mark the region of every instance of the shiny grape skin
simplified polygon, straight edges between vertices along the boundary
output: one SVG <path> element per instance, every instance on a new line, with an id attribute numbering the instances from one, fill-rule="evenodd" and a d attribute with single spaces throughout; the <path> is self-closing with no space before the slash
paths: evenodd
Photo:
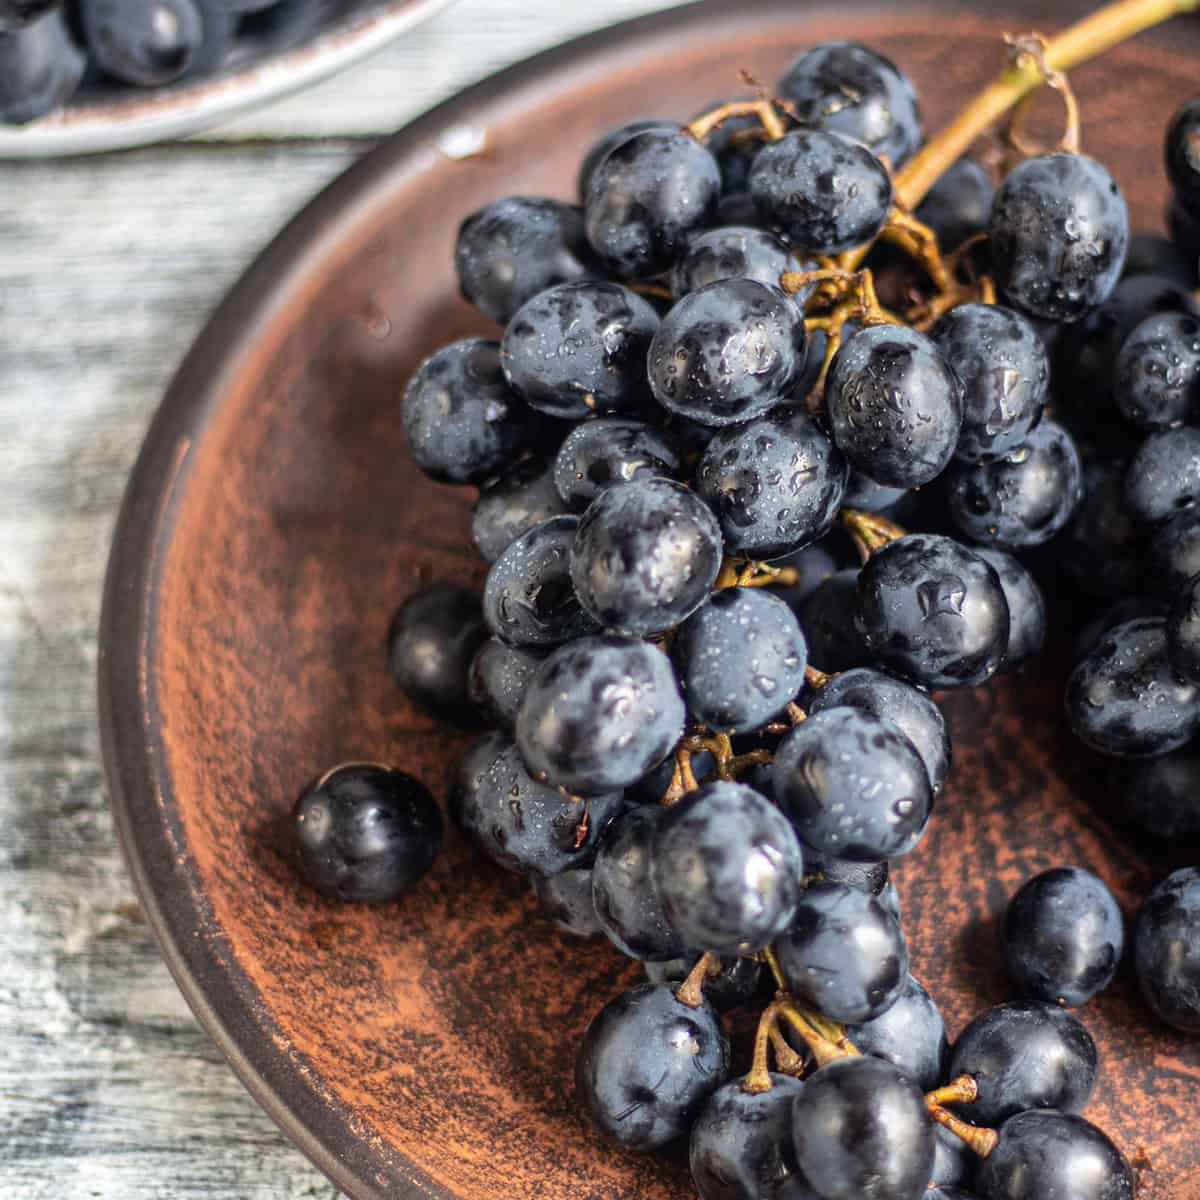
<path id="1" fill-rule="evenodd" d="M 1200 683 L 1200 577 L 1196 577 L 1179 592 L 1172 604 L 1166 623 L 1167 655 L 1174 670 L 1186 680 L 1194 684 Z"/>
<path id="2" fill-rule="evenodd" d="M 892 203 L 892 182 L 885 167 L 866 147 L 843 136 L 815 129 L 798 129 L 766 144 L 753 161 L 747 187 L 764 224 L 780 231 L 790 244 L 811 255 L 833 255 L 873 240 L 885 223 Z"/>
<path id="3" fill-rule="evenodd" d="M 676 301 L 714 282 L 734 278 L 750 279 L 775 288 L 779 288 L 782 273 L 813 268 L 815 264 L 803 264 L 784 241 L 769 231 L 747 226 L 722 226 L 693 235 L 674 266 L 671 275 L 671 288 Z"/>
<path id="4" fill-rule="evenodd" d="M 980 1165 L 975 1186 L 984 1200 L 1134 1200 L 1134 1179 L 1128 1163 L 1104 1133 L 1081 1117 L 1043 1110 L 1020 1113 L 1001 1126 L 998 1146 Z"/>
<path id="5" fill-rule="evenodd" d="M 891 1064 L 870 1056 L 839 1059 L 811 1075 L 793 1104 L 793 1133 L 797 1159 L 805 1178 L 818 1181 L 822 1200 L 922 1200 L 929 1181 L 935 1154 L 934 1122 L 927 1111 L 922 1093 L 911 1080 Z"/>
<path id="6" fill-rule="evenodd" d="M 82 82 L 87 64 L 84 53 L 74 44 L 61 8 L 44 14 L 27 26 L 0 33 L 0 124 L 25 124 L 51 113 L 69 100 Z"/>
<path id="7" fill-rule="evenodd" d="M 442 842 L 442 816 L 430 793 L 419 781 L 400 771 L 368 763 L 340 766 L 312 786 L 297 801 L 293 813 L 301 870 L 308 882 L 325 896 L 352 902 L 380 903 L 395 900 L 421 880 L 436 858 Z"/>
<path id="8" fill-rule="evenodd" d="M 941 535 L 914 534 L 897 539 L 873 554 L 858 576 L 858 625 L 868 653 L 884 667 L 924 688 L 974 687 L 989 679 L 1001 665 L 1009 639 L 1010 615 L 999 579 L 993 567 L 967 548 Z"/>
<path id="9" fill-rule="evenodd" d="M 566 513 L 566 508 L 555 486 L 552 466 L 539 458 L 529 458 L 520 461 L 495 480 L 483 486 L 473 511 L 471 526 L 472 539 L 484 560 L 491 564 L 520 535 L 549 519 Z"/>
<path id="10" fill-rule="evenodd" d="M 782 600 L 760 589 L 727 587 L 716 592 L 679 628 L 671 650 L 689 713 L 697 722 L 716 732 L 745 733 L 758 729 L 780 713 L 804 686 L 808 646 L 794 614 Z"/>
<path id="11" fill-rule="evenodd" d="M 546 654 L 540 650 L 510 646 L 496 638 L 489 638 L 482 643 L 472 659 L 468 675 L 468 693 L 470 701 L 488 725 L 511 734 L 522 699 L 529 683 Z"/>
<path id="12" fill-rule="evenodd" d="M 823 581 L 799 604 L 797 613 L 809 647 L 809 662 L 826 673 L 840 672 L 867 665 L 872 658 L 855 625 L 858 605 L 859 569 L 848 568 L 837 572 Z"/>
<path id="13" fill-rule="evenodd" d="M 1003 551 L 985 547 L 976 547 L 975 552 L 996 570 L 1010 614 L 1009 634 L 1000 671 L 1013 671 L 1041 652 L 1048 637 L 1048 614 L 1045 595 L 1041 586 L 1024 565 L 1011 555 Z"/>
<path id="14" fill-rule="evenodd" d="M 420 469 L 436 480 L 453 483 L 480 483 L 494 476 L 534 442 L 536 416 L 508 385 L 500 368 L 499 344 L 484 338 L 466 338 L 443 347 L 421 363 L 406 386 L 400 412 L 411 452 Z"/>
<path id="15" fill-rule="evenodd" d="M 1153 618 L 1133 619 L 1108 631 L 1073 671 L 1067 684 L 1066 705 L 1068 718 L 1076 735 L 1095 750 L 1117 757 L 1153 756 L 1180 748 L 1200 731 L 1200 690 L 1179 676 L 1168 661 L 1165 620 Z"/>
<path id="16" fill-rule="evenodd" d="M 185 76 L 200 51 L 204 35 L 204 15 L 191 0 L 83 0 L 78 7 L 78 19 L 92 63 L 107 76 L 126 85 L 149 88 L 165 86 Z"/>
<path id="17" fill-rule="evenodd" d="M 1028 436 L 1025 442 L 1001 459 L 982 463 L 953 463 L 945 475 L 946 503 L 951 519 L 962 534 L 976 543 L 1010 549 L 1027 549 L 1046 543 L 1067 525 L 1083 498 L 1083 467 L 1072 436 L 1054 420 L 1044 420 Z"/>
<path id="18" fill-rule="evenodd" d="M 1124 817 L 1152 836 L 1165 840 L 1194 839 L 1200 835 L 1200 747 L 1193 743 L 1179 750 L 1149 760 L 1133 760 L 1124 765 L 1117 782 L 1120 811 Z"/>
<path id="19" fill-rule="evenodd" d="M 1173 116 L 1166 130 L 1164 140 L 1164 159 L 1168 176 L 1179 201 L 1195 212 L 1200 211 L 1200 99 L 1193 99 L 1181 107 Z"/>
<path id="20" fill-rule="evenodd" d="M 1107 298 L 1120 278 L 1129 238 L 1128 212 L 1121 191 L 1105 167 L 1095 160 L 1079 154 L 1058 152 L 1025 159 L 1008 174 L 995 195 L 988 227 L 993 269 L 997 284 L 1013 303 L 1031 314 L 1060 321 L 1076 321 Z"/>
<path id="21" fill-rule="evenodd" d="M 584 281 L 557 285 L 534 296 L 521 307 L 508 324 L 501 342 L 500 363 L 511 387 L 538 411 L 568 419 L 581 419 L 601 412 L 634 412 L 646 409 L 650 401 L 646 377 L 645 356 L 659 323 L 656 311 L 645 299 L 624 286 L 608 281 Z"/>
<path id="22" fill-rule="evenodd" d="M 586 200 L 591 178 L 597 166 L 620 144 L 636 133 L 651 130 L 680 131 L 680 122 L 657 118 L 644 118 L 635 120 L 609 130 L 598 138 L 589 148 L 581 164 L 577 180 L 577 190 L 581 202 Z"/>
<path id="23" fill-rule="evenodd" d="M 703 984 L 703 997 L 721 1014 L 750 1006 L 764 997 L 764 984 L 768 981 L 767 970 L 764 964 L 756 958 L 735 956 L 721 958 L 719 972 L 705 976 Z M 660 962 L 647 962 L 644 967 L 647 978 L 654 983 L 682 983 L 701 956 L 693 952 L 686 957 Z"/>
<path id="24" fill-rule="evenodd" d="M 1124 498 L 1130 514 L 1137 520 L 1148 525 L 1159 525 L 1186 509 L 1194 507 L 1200 499 L 1200 430 L 1187 426 L 1153 433 L 1143 441 L 1130 461 L 1124 477 Z"/>
<path id="25" fill-rule="evenodd" d="M 963 1110 L 974 1124 L 994 1126 L 1023 1110 L 1037 1108 L 1076 1112 L 1084 1109 L 1094 1089 L 1098 1064 L 1096 1047 L 1088 1031 L 1078 1019 L 1055 1005 L 1038 1002 L 1015 1002 L 997 1006 L 978 1015 L 960 1035 L 952 1049 L 947 1074 L 950 1079 L 971 1074 L 979 1088 L 978 1098 Z"/>
<path id="26" fill-rule="evenodd" d="M 915 847 L 924 833 L 933 804 L 929 776 L 915 747 L 899 727 L 862 709 L 838 706 L 811 716 L 786 735 L 776 752 L 773 769 L 774 795 L 804 841 L 820 853 L 853 861 L 872 862 L 903 856 Z"/>
<path id="27" fill-rule="evenodd" d="M 721 174 L 715 158 L 700 142 L 684 131 L 649 129 L 634 134 L 614 147 L 592 172 L 585 202 L 585 228 L 592 247 L 616 273 L 636 278 L 655 275 L 669 269 L 693 232 L 710 223 L 721 191 Z"/>
<path id="28" fill-rule="evenodd" d="M 744 1092 L 741 1080 L 733 1080 L 713 1092 L 692 1128 L 689 1146 L 690 1175 L 702 1200 L 821 1200 L 800 1174 L 792 1143 L 792 1105 L 805 1086 L 798 1079 L 772 1073 L 770 1090 L 756 1094 Z"/>
<path id="29" fill-rule="evenodd" d="M 715 517 L 694 491 L 672 480 L 654 478 L 634 481 L 601 493 L 581 517 L 570 555 L 570 579 L 585 610 L 603 627 L 641 636 L 663 632 L 680 624 L 707 599 L 719 573 L 723 555 L 721 533 Z"/>
<path id="30" fill-rule="evenodd" d="M 553 652 L 534 676 L 517 717 L 516 740 L 534 777 L 582 796 L 630 787 L 671 753 L 683 732 L 685 709 L 669 661 L 660 649 L 639 641 L 610 635 L 580 639 Z"/>
<path id="31" fill-rule="evenodd" d="M 1111 984 L 1124 948 L 1124 927 L 1122 913 L 1108 887 L 1098 877 L 1078 867 L 1061 867 L 1045 871 L 1028 880 L 1010 900 L 1004 923 L 1004 942 L 1008 971 L 1020 995 L 1045 1002 L 1078 1008 Z"/>
<path id="32" fill-rule="evenodd" d="M 1170 312 L 1152 315 L 1140 323 L 1127 338 L 1117 357 L 1113 394 L 1116 407 L 1125 418 L 1138 428 L 1150 431 L 1171 428 L 1196 417 L 1200 408 L 1200 320 L 1188 313 Z"/>
<path id="33" fill-rule="evenodd" d="M 802 1003 L 833 1020 L 849 1024 L 866 1022 L 884 1013 L 902 993 L 908 974 L 908 952 L 898 922 L 879 900 L 850 885 L 814 881 L 801 896 L 793 925 L 776 941 L 776 950 L 789 991 Z"/>
<path id="34" fill-rule="evenodd" d="M 904 488 L 919 487 L 940 476 L 955 452 L 963 420 L 963 396 L 961 383 L 937 345 L 926 335 L 903 326 L 884 324 L 866 327 L 841 346 L 834 358 L 825 387 L 824 404 L 831 437 L 853 467 L 882 485 Z"/>
<path id="35" fill-rule="evenodd" d="M 937 1006 L 925 988 L 910 973 L 900 994 L 886 1011 L 870 1021 L 846 1028 L 847 1036 L 860 1052 L 884 1059 L 898 1068 L 924 1091 L 932 1090 L 942 1082 L 949 1049 L 943 1018 Z"/>
<path id="36" fill-rule="evenodd" d="M 491 733 L 476 741 L 466 752 L 455 774 L 451 792 L 450 811 L 457 826 L 496 864 L 514 873 L 549 875 L 584 866 L 591 862 L 607 826 L 623 809 L 623 797 L 619 791 L 580 800 L 533 780 L 512 741 L 503 733 Z"/>
<path id="37" fill-rule="evenodd" d="M 951 742 L 944 718 L 939 708 L 927 695 L 906 682 L 869 668 L 859 668 L 843 672 L 831 678 L 815 690 L 807 705 L 808 716 L 813 716 L 829 708 L 846 706 L 859 709 L 892 723 L 907 737 L 919 754 L 926 769 L 932 791 L 936 794 L 944 784 L 951 761 Z"/>
<path id="38" fill-rule="evenodd" d="M 843 503 L 845 507 L 880 513 L 892 510 L 903 498 L 912 494 L 906 488 L 892 488 L 881 485 L 859 471 L 855 470 L 850 472 Z"/>
<path id="39" fill-rule="evenodd" d="M 987 226 L 995 190 L 990 176 L 976 161 L 965 157 L 959 159 L 944 171 L 916 210 L 917 219 L 933 229 L 938 238 L 939 247 L 942 252 L 954 250 L 971 237 L 983 232 Z"/>
<path id="40" fill-rule="evenodd" d="M 554 471 L 555 485 L 565 505 L 573 511 L 583 511 L 603 490 L 615 485 L 649 477 L 676 477 L 682 468 L 678 449 L 665 434 L 642 421 L 619 417 L 600 417 L 577 425 L 563 442 L 555 460 Z"/>
<path id="41" fill-rule="evenodd" d="M 864 863 L 822 855 L 802 842 L 806 873 L 811 878 L 816 877 L 828 882 L 843 884 L 853 887 L 874 897 L 887 907 L 891 902 L 889 888 L 895 889 L 890 880 L 890 868 L 887 860 L 871 863 Z M 747 780 L 766 795 L 774 796 L 769 783 L 762 782 L 763 777 L 751 773 Z M 768 772 L 769 781 L 770 765 L 762 769 Z"/>
<path id="42" fill-rule="evenodd" d="M 658 803 L 636 805 L 616 818 L 602 839 L 592 871 L 592 899 L 601 930 L 624 955 L 647 962 L 671 962 L 682 956 L 688 949 L 668 921 L 651 876 L 651 844 L 668 808 Z"/>
<path id="43" fill-rule="evenodd" d="M 846 461 L 817 422 L 800 407 L 783 405 L 752 421 L 717 433 L 705 449 L 695 470 L 695 487 L 700 496 L 718 516 L 727 551 L 766 561 L 794 552 L 829 532 L 843 503 L 848 473 Z"/>
<path id="44" fill-rule="evenodd" d="M 935 1130 L 935 1157 L 930 1179 L 938 1186 L 931 1189 L 922 1200 L 976 1200 L 975 1194 L 960 1190 L 956 1185 L 968 1183 L 973 1172 L 975 1157 L 960 1138 L 939 1124 Z"/>
<path id="45" fill-rule="evenodd" d="M 720 954 L 750 954 L 762 950 L 790 925 L 803 884 L 804 873 L 802 852 L 793 828 L 781 812 L 751 788 L 736 782 L 717 781 L 702 786 L 671 806 L 656 830 L 651 847 L 651 878 L 668 922 L 688 947 Z"/>
<path id="46" fill-rule="evenodd" d="M 510 645 L 546 649 L 599 630 L 596 622 L 582 607 L 572 587 L 569 574 L 570 557 L 580 520 L 573 516 L 554 517 L 521 534 L 499 556 L 488 571 L 483 598 L 483 616 L 491 633 Z"/>
<path id="47" fill-rule="evenodd" d="M 929 334 L 963 385 L 963 421 L 954 457 L 971 462 L 991 461 L 1002 458 L 1021 445 L 1041 419 L 1050 387 L 1050 362 L 1043 342 L 1028 318 L 1003 306 L 972 303 L 956 306 L 938 321 Z"/>
<path id="48" fill-rule="evenodd" d="M 1077 632 L 1072 647 L 1072 663 L 1077 664 L 1089 655 L 1109 631 L 1133 619 L 1148 618 L 1166 618 L 1168 607 L 1161 598 L 1152 594 L 1135 594 L 1117 601 L 1101 611 Z"/>
<path id="49" fill-rule="evenodd" d="M 1160 591 L 1169 596 L 1177 595 L 1200 571 L 1200 510 L 1188 509 L 1178 513 L 1155 531 L 1150 544 L 1150 554 Z"/>
<path id="50" fill-rule="evenodd" d="M 625 991 L 609 1002 L 591 1022 L 581 1042 L 576 1063 L 576 1100 L 598 1129 L 610 1139 L 629 1150 L 659 1149 L 687 1132 L 707 1100 L 729 1073 L 730 1051 L 717 1014 L 708 1003 L 692 1009 L 676 1000 L 671 986 L 642 984 Z"/>
<path id="51" fill-rule="evenodd" d="M 651 341 L 647 363 L 650 388 L 659 404 L 668 411 L 717 428 L 755 418 L 788 398 L 805 365 L 806 341 L 803 313 L 779 289 L 746 277 L 715 281 L 683 297 L 668 311 Z"/>
<path id="52" fill-rule="evenodd" d="M 506 324 L 526 301 L 551 286 L 587 278 L 595 273 L 595 260 L 584 234 L 582 209 L 553 199 L 534 196 L 510 196 L 491 202 L 469 215 L 459 227 L 455 250 L 455 263 L 460 289 L 465 299 L 497 323 Z"/>
<path id="53" fill-rule="evenodd" d="M 1164 1022 L 1187 1033 L 1200 1033 L 1200 868 L 1191 867 L 1174 872 L 1155 888 L 1144 903 L 1137 919 L 1132 940 L 1136 972 L 1143 996 L 1152 1012 Z"/>
<path id="54" fill-rule="evenodd" d="M 877 156 L 885 154 L 894 170 L 903 165 L 919 146 L 922 136 L 916 94 L 907 76 L 889 59 L 862 44 L 846 41 L 828 41 L 809 49 L 793 62 L 779 84 L 779 93 L 793 104 L 802 124 L 837 133 L 863 143 Z"/>
<path id="55" fill-rule="evenodd" d="M 543 913 L 560 930 L 578 937 L 590 937 L 603 932 L 592 898 L 592 872 L 590 866 L 565 870 L 553 876 L 532 875 L 533 889 Z"/>
<path id="56" fill-rule="evenodd" d="M 434 584 L 408 598 L 396 612 L 388 633 L 388 659 L 391 672 L 398 685 L 420 709 L 442 720 L 468 727 L 478 724 L 478 715 L 469 690 L 470 665 L 487 637 L 478 592 L 452 584 Z"/>
<path id="57" fill-rule="evenodd" d="M 25 28 L 60 6 L 61 0 L 0 0 L 0 35 Z"/>

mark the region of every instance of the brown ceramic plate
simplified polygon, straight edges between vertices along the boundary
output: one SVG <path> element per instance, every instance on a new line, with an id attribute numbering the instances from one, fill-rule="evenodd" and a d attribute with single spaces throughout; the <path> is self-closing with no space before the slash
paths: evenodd
<path id="1" fill-rule="evenodd" d="M 1044 21 L 1045 5 L 1021 0 L 989 14 L 954 5 L 729 1 L 668 11 L 555 50 L 471 89 L 392 138 L 318 198 L 251 268 L 196 343 L 155 420 L 126 496 L 108 575 L 100 670 L 104 742 L 115 813 L 137 887 L 180 987 L 249 1089 L 304 1151 L 353 1197 L 674 1200 L 692 1195 L 679 1161 L 636 1158 L 602 1147 L 578 1119 L 571 1094 L 573 1047 L 592 1013 L 639 971 L 604 945 L 565 941 L 539 917 L 525 884 L 485 866 L 454 838 L 429 879 L 404 905 L 373 909 L 326 904 L 299 883 L 284 852 L 280 821 L 305 781 L 339 759 L 391 759 L 440 788 L 463 741 L 413 711 L 390 684 L 382 648 L 395 604 L 431 578 L 478 582 L 482 571 L 468 541 L 469 493 L 427 483 L 408 459 L 398 420 L 398 396 L 415 363 L 445 341 L 489 327 L 457 297 L 450 256 L 458 220 L 484 201 L 515 191 L 569 196 L 582 149 L 604 128 L 648 112 L 684 116 L 738 86 L 739 67 L 773 80 L 800 46 L 839 35 L 879 44 L 915 77 L 932 130 L 998 65 L 1000 34 Z M 1092 809 L 1101 781 L 1071 752 L 1060 727 L 1061 672 L 1047 666 L 948 701 L 957 757 L 952 780 L 924 844 L 897 872 L 916 973 L 932 988 L 955 1034 L 978 1008 L 1006 997 L 992 926 L 1008 895 L 1029 874 L 1057 863 L 1084 863 L 1107 879 L 1129 911 L 1171 864 Z M 1194 1134 L 1200 1046 L 1151 1022 L 1126 977 L 1082 1013 L 1103 1049 L 1103 1075 L 1089 1111 L 1138 1164 L 1144 1200 L 1200 1200 L 1200 1142 Z M 1200 23 L 1179 22 L 1077 72 L 1089 145 L 1114 166 L 1139 227 L 1157 227 L 1164 198 L 1158 144 L 1168 114 L 1194 92 Z M 439 148 L 480 138 L 479 156 L 452 159 Z M 1074 3 L 1056 6 L 1056 22 L 1083 11 Z"/>

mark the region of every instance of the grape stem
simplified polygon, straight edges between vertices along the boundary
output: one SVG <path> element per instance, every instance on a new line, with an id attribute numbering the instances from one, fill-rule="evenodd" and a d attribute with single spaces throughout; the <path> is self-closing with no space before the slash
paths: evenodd
<path id="1" fill-rule="evenodd" d="M 689 122 L 685 127 L 685 131 L 701 142 L 727 120 L 740 116 L 753 115 L 759 118 L 768 141 L 778 140 L 784 136 L 785 128 L 773 100 L 766 96 L 759 99 L 727 102 Z"/>
<path id="2" fill-rule="evenodd" d="M 978 1099 L 979 1090 L 977 1082 L 973 1076 L 964 1074 L 958 1077 L 946 1085 L 926 1093 L 926 1101 L 928 1105 L 943 1106 L 950 1103 L 971 1103 Z"/>
<path id="3" fill-rule="evenodd" d="M 805 670 L 805 681 L 810 687 L 817 688 L 822 687 L 830 681 L 835 675 L 823 672 L 812 666 L 808 665 Z"/>
<path id="4" fill-rule="evenodd" d="M 699 1008 L 703 1003 L 703 984 L 708 977 L 719 972 L 721 968 L 719 957 L 706 951 L 696 962 L 676 992 L 676 999 L 681 1003 L 692 1008 Z"/>
<path id="5" fill-rule="evenodd" d="M 781 1008 L 780 1002 L 773 1002 L 762 1013 L 757 1026 L 751 1070 L 744 1078 L 741 1085 L 743 1091 L 750 1094 L 759 1094 L 769 1091 L 772 1086 L 768 1058 L 768 1050 L 771 1044 L 771 1033 L 775 1031 Z"/>
<path id="6" fill-rule="evenodd" d="M 982 1158 L 988 1157 L 994 1150 L 999 1140 L 999 1135 L 995 1130 L 984 1127 L 974 1126 L 941 1107 L 927 1102 L 927 1107 L 932 1119 L 942 1125 L 959 1138 L 975 1153 Z"/>
<path id="7" fill-rule="evenodd" d="M 843 1026 L 797 1004 L 789 992 L 774 946 L 769 946 L 761 954 L 767 963 L 779 989 L 776 1003 L 779 1008 L 779 1015 L 787 1021 L 801 1038 L 819 1066 L 847 1057 L 858 1056 L 860 1052 L 846 1035 Z"/>
<path id="8" fill-rule="evenodd" d="M 1039 34 L 1010 36 L 1005 39 L 1011 49 L 1011 60 L 1018 66 L 1029 60 L 1038 70 L 1047 86 L 1056 91 L 1062 99 L 1066 115 L 1064 132 L 1057 148 L 1063 152 L 1079 154 L 1081 145 L 1081 129 L 1080 112 L 1077 97 L 1065 74 L 1050 67 L 1045 58 L 1046 42 Z M 1030 92 L 1017 103 L 1010 114 L 1004 134 L 1005 143 L 1019 156 L 1027 157 L 1038 152 L 1024 142 L 1021 131 L 1025 116 L 1035 92 Z"/>
<path id="9" fill-rule="evenodd" d="M 855 544 L 864 563 L 877 551 L 891 542 L 905 536 L 906 532 L 901 526 L 877 514 L 855 509 L 846 508 L 841 510 L 838 515 L 839 524 L 846 528 Z"/>

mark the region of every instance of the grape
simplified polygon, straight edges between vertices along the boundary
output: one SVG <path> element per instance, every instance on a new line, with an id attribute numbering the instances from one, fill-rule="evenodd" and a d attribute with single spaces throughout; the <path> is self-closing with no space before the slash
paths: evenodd
<path id="1" fill-rule="evenodd" d="M 1113 395 L 1116 406 L 1123 416 L 1138 428 L 1147 430 L 1168 429 L 1196 416 L 1200 396 L 1200 320 L 1188 313 L 1169 312 L 1152 315 L 1137 325 L 1124 343 L 1117 357 Z"/>
<path id="2" fill-rule="evenodd" d="M 983 232 L 988 224 L 995 188 L 988 173 L 972 159 L 960 158 L 944 171 L 915 211 L 917 219 L 935 231 L 941 251 L 952 251 L 972 237 Z"/>
<path id="3" fill-rule="evenodd" d="M 1084 466 L 1084 497 L 1062 534 L 1048 546 L 1054 565 L 1061 569 L 1074 585 L 1086 595 L 1102 599 L 1110 599 L 1129 595 L 1143 586 L 1148 574 L 1146 535 L 1134 519 L 1127 498 L 1124 463 L 1095 460 Z"/>
<path id="4" fill-rule="evenodd" d="M 60 0 L 3 0 L 0 4 L 0 34 L 8 33 L 26 28 L 60 6 Z"/>
<path id="5" fill-rule="evenodd" d="M 581 512 L 604 490 L 614 485 L 651 477 L 675 477 L 682 466 L 677 449 L 664 434 L 641 421 L 618 417 L 602 417 L 579 424 L 564 440 L 555 461 L 554 472 L 555 485 L 567 508 Z"/>
<path id="6" fill-rule="evenodd" d="M 1048 636 L 1048 616 L 1044 592 L 1032 574 L 1013 556 L 997 549 L 975 547 L 975 553 L 994 568 L 999 579 L 1010 614 L 1009 634 L 1001 670 L 1012 671 L 1041 652 Z"/>
<path id="7" fill-rule="evenodd" d="M 519 536 L 550 518 L 565 514 L 565 506 L 555 486 L 552 468 L 539 458 L 529 458 L 520 461 L 494 481 L 483 486 L 473 512 L 471 527 L 472 537 L 482 557 L 491 564 Z"/>
<path id="8" fill-rule="evenodd" d="M 470 665 L 467 684 L 470 701 L 490 725 L 511 734 L 519 707 L 529 683 L 545 655 L 543 651 L 511 646 L 495 638 L 488 638 L 479 646 Z"/>
<path id="9" fill-rule="evenodd" d="M 80 0 L 79 19 L 92 60 L 101 71 L 120 82 L 141 87 L 161 87 L 180 79 L 191 66 L 200 49 L 203 37 L 203 17 L 191 0 Z"/>
<path id="10" fill-rule="evenodd" d="M 1143 231 L 1132 234 L 1125 262 L 1124 274 L 1126 278 L 1141 275 L 1156 275 L 1170 280 L 1185 290 L 1194 289 L 1196 282 L 1196 264 L 1180 254 L 1178 247 L 1167 237 L 1161 234 Z"/>
<path id="11" fill-rule="evenodd" d="M 1143 441 L 1130 461 L 1124 477 L 1124 498 L 1130 514 L 1137 520 L 1152 525 L 1161 524 L 1182 511 L 1193 507 L 1200 498 L 1200 430 L 1187 427 L 1154 432 Z"/>
<path id="12" fill-rule="evenodd" d="M 1175 113 L 1166 129 L 1164 143 L 1164 156 L 1167 173 L 1178 200 L 1194 212 L 1200 210 L 1200 100 L 1194 99 L 1184 105 Z"/>
<path id="13" fill-rule="evenodd" d="M 866 665 L 871 656 L 860 635 L 855 622 L 858 604 L 859 569 L 851 568 L 836 572 L 817 586 L 800 604 L 798 615 L 809 646 L 809 662 L 825 672 L 839 672 Z"/>
<path id="14" fill-rule="evenodd" d="M 1188 1033 L 1200 1033 L 1200 867 L 1177 870 L 1154 889 L 1143 905 L 1134 929 L 1133 944 L 1135 967 L 1143 996 L 1154 1014 L 1169 1025 Z"/>
<path id="15" fill-rule="evenodd" d="M 611 151 L 634 134 L 647 130 L 679 131 L 681 127 L 678 122 L 659 118 L 644 118 L 629 122 L 608 131 L 599 137 L 589 148 L 581 164 L 577 180 L 578 195 L 582 201 L 586 199 L 591 178 L 595 170 Z"/>
<path id="16" fill-rule="evenodd" d="M 1160 587 L 1166 594 L 1177 595 L 1200 571 L 1200 511 L 1189 509 L 1177 513 L 1154 533 L 1150 543 L 1150 554 Z"/>
<path id="17" fill-rule="evenodd" d="M 703 997 L 721 1014 L 749 1006 L 762 998 L 767 971 L 763 963 L 755 958 L 734 956 L 719 959 L 720 969 L 714 974 L 707 974 L 703 983 Z M 660 962 L 646 962 L 645 971 L 648 979 L 655 983 L 683 983 L 700 958 L 699 952 L 686 957 Z"/>
<path id="18" fill-rule="evenodd" d="M 786 243 L 768 231 L 746 226 L 723 226 L 694 235 L 673 267 L 671 278 L 672 293 L 677 300 L 714 282 L 737 278 L 753 280 L 778 289 L 783 273 L 811 269 L 815 263 L 801 263 Z M 803 292 L 795 298 L 802 301 Z"/>
<path id="19" fill-rule="evenodd" d="M 533 889 L 544 914 L 562 931 L 580 937 L 588 937 L 603 932 L 592 900 L 592 870 L 588 867 L 565 870 L 553 876 L 533 875 Z"/>
<path id="20" fill-rule="evenodd" d="M 932 1090 L 943 1080 L 949 1050 L 944 1022 L 939 1009 L 924 987 L 910 973 L 905 980 L 902 991 L 886 1011 L 869 1021 L 847 1028 L 847 1035 L 859 1051 L 891 1062 L 924 1091 Z"/>
<path id="21" fill-rule="evenodd" d="M 931 1175 L 933 1182 L 938 1185 L 927 1193 L 923 1200 L 976 1200 L 974 1194 L 959 1190 L 955 1185 L 968 1182 L 973 1169 L 973 1157 L 962 1140 L 939 1123 L 935 1129 L 935 1157 Z"/>
<path id="22" fill-rule="evenodd" d="M 1168 659 L 1175 672 L 1192 684 L 1200 683 L 1200 576 L 1192 580 L 1175 598 L 1167 618 L 1166 629 Z"/>
<path id="23" fill-rule="evenodd" d="M 1200 776 L 1200 747 L 1193 743 L 1179 750 L 1148 760 L 1134 760 L 1124 764 L 1118 783 L 1121 807 L 1124 816 L 1154 837 L 1172 840 L 1191 840 L 1200 835 L 1200 789 L 1196 786 Z"/>

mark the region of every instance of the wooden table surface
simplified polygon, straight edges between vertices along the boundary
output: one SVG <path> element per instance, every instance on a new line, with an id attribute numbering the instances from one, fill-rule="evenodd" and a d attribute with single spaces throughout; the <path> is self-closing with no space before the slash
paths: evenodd
<path id="1" fill-rule="evenodd" d="M 100 763 L 94 679 L 101 582 L 121 491 L 152 414 L 175 367 L 216 303 L 273 234 L 300 206 L 381 136 L 461 87 L 545 46 L 626 16 L 668 6 L 665 0 L 520 0 L 460 0 L 395 46 L 324 85 L 194 141 L 95 159 L 0 165 L 0 1189 L 18 1200 L 149 1200 L 327 1198 L 338 1194 L 282 1136 L 247 1094 L 188 1012 L 141 917 L 116 844 Z"/>

